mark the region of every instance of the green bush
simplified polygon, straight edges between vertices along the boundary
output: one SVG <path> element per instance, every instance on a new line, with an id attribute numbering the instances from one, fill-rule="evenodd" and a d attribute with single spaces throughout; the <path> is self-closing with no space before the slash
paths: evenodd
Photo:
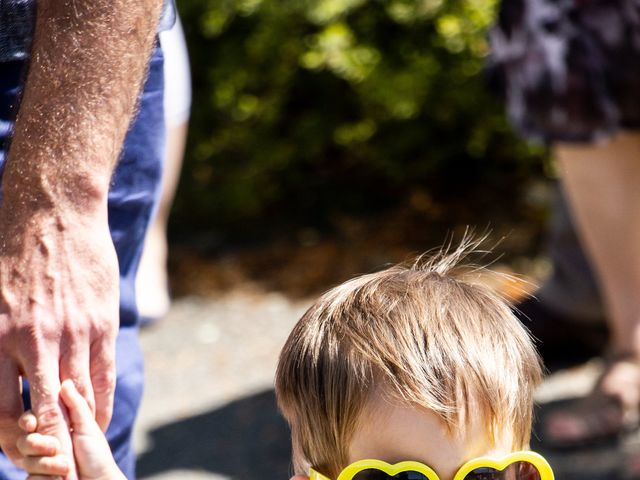
<path id="1" fill-rule="evenodd" d="M 188 231 L 208 228 L 244 234 L 295 225 L 328 226 L 336 213 L 360 215 L 399 205 L 413 192 L 425 192 L 440 202 L 472 202 L 476 208 L 484 208 L 491 198 L 509 198 L 510 204 L 526 179 L 539 174 L 540 154 L 517 141 L 504 120 L 501 106 L 487 91 L 482 72 L 488 47 L 485 38 L 497 2 L 486 0 L 182 0 L 179 5 L 190 47 L 194 81 L 194 107 L 187 159 L 172 227 Z"/>

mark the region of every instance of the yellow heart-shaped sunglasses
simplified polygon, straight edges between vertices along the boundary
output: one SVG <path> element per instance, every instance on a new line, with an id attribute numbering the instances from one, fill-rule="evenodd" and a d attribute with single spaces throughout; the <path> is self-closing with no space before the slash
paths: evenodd
<path id="1" fill-rule="evenodd" d="M 553 472 L 549 464 L 543 456 L 531 451 L 520 451 L 508 455 L 500 459 L 484 457 L 473 459 L 465 463 L 456 473 L 453 480 L 554 480 Z M 411 461 L 404 461 L 393 465 L 379 460 L 360 460 L 349 465 L 341 472 L 336 480 L 440 480 L 436 472 L 429 467 L 419 462 Z M 310 480 L 331 480 L 331 479 L 310 468 Z"/>

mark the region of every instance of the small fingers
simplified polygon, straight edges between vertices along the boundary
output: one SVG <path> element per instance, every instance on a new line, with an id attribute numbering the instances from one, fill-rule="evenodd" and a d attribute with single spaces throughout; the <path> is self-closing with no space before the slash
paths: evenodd
<path id="1" fill-rule="evenodd" d="M 66 380 L 62 383 L 61 396 L 63 401 L 68 411 L 70 420 L 74 433 L 83 434 L 90 434 L 99 432 L 100 430 L 94 418 L 93 413 L 90 408 L 85 399 L 78 391 L 74 383 L 70 380 Z"/>
<path id="2" fill-rule="evenodd" d="M 29 475 L 26 480 L 63 480 L 63 477 L 59 476 L 41 475 Z"/>
<path id="3" fill-rule="evenodd" d="M 69 462 L 66 456 L 62 455 L 58 455 L 51 457 L 41 457 L 43 456 L 26 457 L 24 461 L 24 469 L 31 475 L 66 476 L 70 470 Z"/>
<path id="4" fill-rule="evenodd" d="M 18 425 L 24 432 L 28 433 L 32 433 L 36 431 L 37 427 L 37 420 L 35 416 L 31 411 L 27 411 L 22 415 L 18 421 Z"/>
<path id="5" fill-rule="evenodd" d="M 47 436 L 36 433 L 32 433 L 20 437 L 17 443 L 17 447 L 21 454 L 25 456 L 46 457 L 52 457 L 60 453 L 60 445 L 58 440 L 52 436 Z"/>
<path id="6" fill-rule="evenodd" d="M 63 337 L 61 348 L 62 353 L 60 360 L 60 380 L 71 379 L 76 386 L 77 391 L 82 395 L 89 406 L 92 412 L 95 412 L 95 400 L 93 387 L 90 372 L 90 347 L 88 337 L 82 338 Z"/>

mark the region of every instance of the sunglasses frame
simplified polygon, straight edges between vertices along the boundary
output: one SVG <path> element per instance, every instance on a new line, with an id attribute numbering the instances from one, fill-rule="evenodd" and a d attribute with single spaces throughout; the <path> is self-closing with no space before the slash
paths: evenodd
<path id="1" fill-rule="evenodd" d="M 554 475 L 550 465 L 544 457 L 534 451 L 518 451 L 499 459 L 488 457 L 481 457 L 470 460 L 463 465 L 454 476 L 453 480 L 463 480 L 469 473 L 478 468 L 487 467 L 502 471 L 510 465 L 519 462 L 527 462 L 535 466 L 540 475 L 540 480 L 554 480 Z M 354 462 L 343 469 L 336 480 L 352 480 L 357 473 L 369 469 L 377 469 L 391 476 L 406 471 L 414 471 L 422 474 L 429 480 L 441 480 L 436 472 L 428 466 L 416 461 L 403 461 L 394 465 L 380 460 L 366 459 Z M 310 480 L 332 480 L 311 468 L 309 472 Z"/>

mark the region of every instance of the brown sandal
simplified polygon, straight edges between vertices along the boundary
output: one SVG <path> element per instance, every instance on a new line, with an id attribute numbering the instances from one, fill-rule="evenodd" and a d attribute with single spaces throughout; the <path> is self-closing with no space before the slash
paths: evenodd
<path id="1" fill-rule="evenodd" d="M 556 449 L 571 448 L 583 448 L 617 441 L 622 435 L 637 430 L 640 426 L 638 420 L 638 404 L 632 408 L 623 404 L 621 397 L 602 392 L 603 380 L 614 364 L 620 362 L 634 363 L 626 356 L 607 357 L 607 367 L 594 391 L 586 397 L 561 401 L 547 407 L 541 416 L 539 434 L 541 443 L 545 446 Z"/>
<path id="2" fill-rule="evenodd" d="M 586 397 L 564 401 L 548 410 L 540 420 L 541 427 L 539 433 L 542 445 L 556 449 L 583 448 L 609 443 L 616 441 L 629 426 L 625 422 L 625 417 L 622 406 L 616 398 L 595 393 Z"/>

